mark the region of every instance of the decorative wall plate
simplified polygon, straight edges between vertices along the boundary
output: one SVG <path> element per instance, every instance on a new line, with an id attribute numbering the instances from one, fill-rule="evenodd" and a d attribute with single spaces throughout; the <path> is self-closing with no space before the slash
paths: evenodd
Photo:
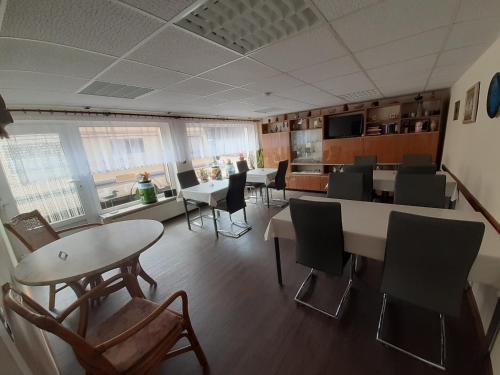
<path id="1" fill-rule="evenodd" d="M 498 71 L 493 77 L 490 83 L 488 91 L 487 100 L 487 113 L 490 118 L 495 118 L 499 114 L 500 108 L 500 74 Z"/>

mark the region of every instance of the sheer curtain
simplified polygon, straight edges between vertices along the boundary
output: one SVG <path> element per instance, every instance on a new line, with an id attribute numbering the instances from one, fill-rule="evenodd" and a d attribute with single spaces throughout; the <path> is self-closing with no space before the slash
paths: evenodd
<path id="1" fill-rule="evenodd" d="M 224 155 L 237 154 L 242 153 L 248 155 L 255 152 L 258 148 L 258 140 L 255 122 L 245 121 L 227 121 L 205 120 L 185 119 L 185 125 L 187 140 L 187 147 L 189 155 L 189 159 L 194 160 L 207 158 Z"/>

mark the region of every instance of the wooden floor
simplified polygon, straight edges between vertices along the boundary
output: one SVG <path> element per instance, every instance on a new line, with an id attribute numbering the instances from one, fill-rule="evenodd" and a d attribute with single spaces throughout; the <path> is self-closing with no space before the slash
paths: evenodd
<path id="1" fill-rule="evenodd" d="M 346 374 L 417 375 L 438 374 L 442 372 L 383 346 L 374 339 L 381 305 L 381 296 L 378 291 L 382 268 L 380 262 L 365 261 L 357 278 L 344 315 L 340 321 L 335 321 L 307 308 L 296 305 L 293 298 L 308 269 L 295 263 L 293 242 L 282 241 L 283 289 L 277 285 L 273 243 L 263 241 L 263 235 L 269 219 L 278 209 L 249 205 L 248 218 L 254 229 L 240 239 L 223 238 L 216 241 L 211 222 L 207 220 L 204 228 L 189 232 L 183 217 L 167 222 L 164 236 L 156 245 L 141 256 L 141 264 L 158 282 L 157 291 L 149 291 L 147 284 L 141 283 L 148 297 L 156 301 L 162 301 L 179 288 L 188 292 L 190 312 L 194 328 L 206 354 L 213 374 Z M 389 305 L 385 334 L 396 342 L 438 361 L 439 355 L 439 321 L 437 315 L 407 306 Z M 491 374 L 491 365 L 488 359 L 481 355 L 480 340 L 477 335 L 471 309 L 465 299 L 460 320 L 447 319 L 449 374 Z M 333 310 L 346 283 L 345 279 L 333 279 L 319 273 L 311 297 L 316 303 Z M 156 374 L 202 374 L 194 353 L 189 353 L 164 363 Z M 70 349 L 52 336 L 50 341 L 63 375 L 83 374 Z M 96 322 L 117 309 L 126 300 L 125 293 L 110 297 L 101 307 L 93 310 Z M 74 299 L 70 291 L 58 294 L 57 305 L 62 308 Z M 38 288 L 37 295 L 47 293 L 43 288 Z"/>

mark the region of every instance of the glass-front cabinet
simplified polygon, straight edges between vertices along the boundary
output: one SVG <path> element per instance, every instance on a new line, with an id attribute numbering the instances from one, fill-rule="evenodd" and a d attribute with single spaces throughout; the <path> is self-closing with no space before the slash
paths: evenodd
<path id="1" fill-rule="evenodd" d="M 322 159 L 322 127 L 317 129 L 311 129 L 292 131 L 291 133 L 292 159 L 292 163 L 319 163 Z"/>

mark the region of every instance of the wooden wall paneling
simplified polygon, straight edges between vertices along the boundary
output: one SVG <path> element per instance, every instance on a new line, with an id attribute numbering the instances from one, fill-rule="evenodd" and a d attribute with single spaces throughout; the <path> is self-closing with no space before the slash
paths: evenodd
<path id="1" fill-rule="evenodd" d="M 399 162 L 402 158 L 401 148 L 399 145 L 400 139 L 400 135 L 386 135 L 384 136 L 379 136 L 367 137 L 369 136 L 363 138 L 363 149 L 362 151 L 363 155 L 376 155 L 379 163 L 390 163 Z"/>
<path id="2" fill-rule="evenodd" d="M 360 155 L 363 151 L 363 137 L 359 137 L 355 138 L 351 138 L 333 139 L 323 141 L 323 162 L 329 164 L 352 164 L 354 160 L 354 155 Z"/>
<path id="3" fill-rule="evenodd" d="M 434 162 L 436 162 L 438 145 L 439 139 L 439 132 L 432 132 L 430 133 L 419 133 L 400 135 L 399 138 L 398 144 L 400 148 L 401 156 L 405 154 L 431 154 Z"/>

